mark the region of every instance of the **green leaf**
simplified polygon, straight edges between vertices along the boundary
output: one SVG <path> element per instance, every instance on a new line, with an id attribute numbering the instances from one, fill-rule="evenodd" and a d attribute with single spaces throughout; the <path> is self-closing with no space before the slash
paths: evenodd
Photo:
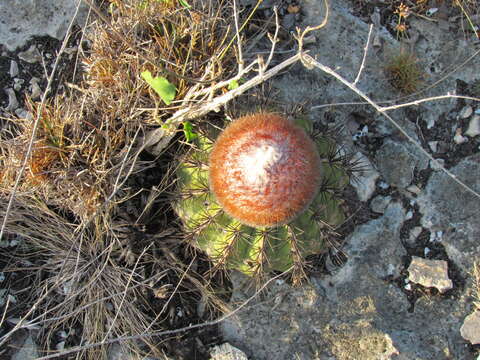
<path id="1" fill-rule="evenodd" d="M 189 9 L 192 7 L 184 0 L 179 0 L 179 2 L 184 8 Z"/>
<path id="2" fill-rule="evenodd" d="M 169 105 L 175 97 L 176 93 L 176 89 L 174 85 L 173 85 L 165 78 L 160 76 L 158 77 L 152 77 L 151 72 L 147 70 L 141 73 L 142 78 L 150 85 L 161 98 L 165 103 L 167 105 Z"/>
<path id="3" fill-rule="evenodd" d="M 186 138 L 187 142 L 190 142 L 197 138 L 199 136 L 194 132 L 193 131 L 193 127 L 191 123 L 187 121 L 186 121 L 184 122 L 183 123 L 183 131 Z"/>
<path id="4" fill-rule="evenodd" d="M 228 90 L 232 90 L 238 88 L 239 86 L 239 82 L 236 80 L 232 80 L 228 85 Z"/>

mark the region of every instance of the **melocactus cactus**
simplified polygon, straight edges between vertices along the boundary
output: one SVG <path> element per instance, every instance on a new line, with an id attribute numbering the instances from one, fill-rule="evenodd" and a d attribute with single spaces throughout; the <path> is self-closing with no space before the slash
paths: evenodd
<path id="1" fill-rule="evenodd" d="M 215 141 L 204 134 L 200 134 L 195 147 L 181 160 L 177 169 L 179 197 L 174 204 L 174 208 L 197 247 L 206 252 L 217 265 L 239 270 L 248 275 L 255 275 L 267 271 L 285 271 L 291 268 L 301 273 L 307 256 L 321 253 L 327 249 L 326 240 L 345 219 L 340 193 L 349 180 L 350 169 L 346 157 L 340 155 L 333 139 L 325 134 L 309 135 L 311 127 L 308 121 L 294 123 L 279 115 L 271 113 L 261 113 L 243 117 L 232 122 L 218 137 Z"/>

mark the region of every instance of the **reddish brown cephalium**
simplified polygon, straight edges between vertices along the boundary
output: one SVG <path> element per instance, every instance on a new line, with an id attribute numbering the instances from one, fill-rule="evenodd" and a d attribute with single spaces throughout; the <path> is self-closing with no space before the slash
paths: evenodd
<path id="1" fill-rule="evenodd" d="M 242 117 L 230 124 L 218 138 L 210 155 L 209 164 L 210 187 L 218 202 L 228 214 L 243 223 L 255 227 L 270 227 L 287 223 L 305 210 L 314 198 L 318 190 L 320 182 L 320 159 L 314 143 L 305 131 L 290 121 L 276 114 L 262 113 Z"/>

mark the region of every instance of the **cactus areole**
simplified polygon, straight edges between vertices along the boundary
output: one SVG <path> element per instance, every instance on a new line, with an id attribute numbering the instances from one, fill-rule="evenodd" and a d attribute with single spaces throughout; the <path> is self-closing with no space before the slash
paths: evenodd
<path id="1" fill-rule="evenodd" d="M 209 179 L 210 187 L 216 199 L 226 213 L 243 223 L 253 227 L 269 227 L 285 224 L 305 210 L 314 198 L 318 190 L 320 181 L 320 158 L 315 144 L 304 130 L 285 118 L 275 114 L 256 114 L 238 119 L 225 129 L 215 143 L 209 159 Z"/>

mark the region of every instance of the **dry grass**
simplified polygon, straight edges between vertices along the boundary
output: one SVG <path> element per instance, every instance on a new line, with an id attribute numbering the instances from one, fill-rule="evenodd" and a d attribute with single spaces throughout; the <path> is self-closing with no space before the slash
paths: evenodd
<path id="1" fill-rule="evenodd" d="M 139 160 L 144 134 L 153 126 L 158 126 L 171 114 L 185 105 L 183 101 L 187 92 L 207 86 L 236 68 L 232 48 L 226 45 L 234 33 L 228 19 L 232 13 L 232 1 L 193 1 L 189 10 L 176 1 L 158 1 L 112 0 L 108 12 L 102 12 L 83 32 L 91 47 L 81 52 L 83 82 L 71 86 L 67 93 L 52 98 L 45 103 L 27 101 L 30 116 L 25 119 L 15 119 L 10 133 L 2 132 L 0 146 L 0 178 L 1 214 L 7 213 L 7 203 L 15 188 L 13 205 L 6 217 L 4 236 L 16 235 L 24 239 L 24 248 L 17 254 L 10 271 L 33 271 L 16 266 L 23 259 L 30 259 L 43 275 L 32 280 L 32 294 L 22 302 L 30 311 L 20 314 L 24 319 L 0 340 L 5 343 L 16 330 L 25 327 L 40 326 L 42 349 L 48 354 L 54 352 L 59 330 L 82 329 L 76 336 L 80 344 L 99 343 L 121 336 L 156 331 L 175 322 L 174 301 L 182 303 L 187 311 L 195 299 L 204 303 L 206 319 L 224 306 L 207 279 L 203 279 L 192 266 L 184 263 L 181 242 L 171 225 L 163 220 L 163 231 L 151 236 L 137 229 L 151 220 L 144 210 L 149 206 L 160 207 L 159 203 L 143 197 L 146 191 L 131 186 L 128 179 L 150 168 L 155 164 Z M 146 70 L 165 77 L 176 87 L 176 97 L 168 107 L 139 75 Z M 156 345 L 159 340 L 145 335 L 141 341 L 126 341 L 123 345 L 135 353 L 149 354 L 159 358 L 164 356 Z M 108 345 L 82 350 L 78 356 L 83 359 L 106 359 Z M 156 185 L 160 193 L 169 180 L 166 173 L 160 175 Z M 123 215 L 130 207 L 139 210 L 131 217 Z M 33 148 L 26 160 L 28 145 L 33 137 Z M 19 177 L 24 159 L 26 164 L 23 176 Z M 34 135 L 34 120 L 38 118 L 38 127 Z M 152 297 L 160 304 L 152 307 Z M 134 239 L 144 239 L 137 244 Z"/>

